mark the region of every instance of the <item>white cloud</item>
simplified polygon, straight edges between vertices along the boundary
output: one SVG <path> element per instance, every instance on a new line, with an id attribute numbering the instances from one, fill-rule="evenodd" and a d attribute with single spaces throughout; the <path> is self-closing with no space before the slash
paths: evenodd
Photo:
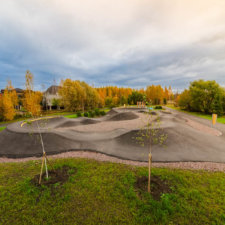
<path id="1" fill-rule="evenodd" d="M 76 79 L 81 79 L 101 85 L 113 83 L 119 85 L 145 86 L 149 82 L 178 86 L 186 86 L 190 79 L 202 78 L 203 74 L 208 79 L 215 79 L 224 84 L 225 80 L 223 73 L 224 69 L 225 31 L 225 0 L 219 0 L 151 0 L 126 0 L 122 1 L 88 0 L 81 1 L 73 0 L 32 0 L 1 0 L 0 13 L 0 65 L 11 65 L 0 67 L 0 84 L 10 75 L 21 87 L 22 80 L 17 78 L 29 68 L 36 75 L 37 82 L 51 83 L 53 77 L 57 79 L 68 77 Z"/>

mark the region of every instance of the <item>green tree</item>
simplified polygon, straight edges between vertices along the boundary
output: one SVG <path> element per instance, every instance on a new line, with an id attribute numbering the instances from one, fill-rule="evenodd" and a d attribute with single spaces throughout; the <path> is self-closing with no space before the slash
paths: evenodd
<path id="1" fill-rule="evenodd" d="M 143 101 L 144 99 L 144 94 L 140 93 L 137 91 L 133 91 L 131 95 L 128 96 L 128 104 L 135 104 L 136 105 L 138 101 Z"/>
<path id="2" fill-rule="evenodd" d="M 189 87 L 191 99 L 191 110 L 195 111 L 202 112 L 209 114 L 214 112 L 219 113 L 222 103 L 222 97 L 223 93 L 221 87 L 214 81 L 209 81 L 199 80 L 191 83 L 190 87 Z M 219 111 L 215 110 L 218 109 Z"/>
<path id="3" fill-rule="evenodd" d="M 191 98 L 190 91 L 185 89 L 181 94 L 179 97 L 178 105 L 183 109 L 187 110 L 191 110 Z"/>

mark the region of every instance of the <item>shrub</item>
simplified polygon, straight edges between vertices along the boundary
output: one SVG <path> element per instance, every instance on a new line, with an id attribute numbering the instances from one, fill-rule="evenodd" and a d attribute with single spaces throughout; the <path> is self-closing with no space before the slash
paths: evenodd
<path id="1" fill-rule="evenodd" d="M 91 117 L 91 118 L 95 116 L 95 112 L 93 111 L 89 111 L 88 115 L 89 113 L 89 117 Z"/>
<path id="2" fill-rule="evenodd" d="M 100 115 L 102 116 L 106 115 L 106 112 L 104 111 L 100 111 Z"/>
<path id="3" fill-rule="evenodd" d="M 98 108 L 97 107 L 94 111 L 96 116 L 99 116 L 100 114 L 100 112 Z"/>
<path id="4" fill-rule="evenodd" d="M 158 105 L 160 106 L 155 106 L 155 109 L 162 109 L 162 106 Z"/>
<path id="5" fill-rule="evenodd" d="M 81 112 L 78 111 L 77 113 L 77 117 L 81 117 L 81 115 L 82 117 Z"/>
<path id="6" fill-rule="evenodd" d="M 84 117 L 88 117 L 88 112 L 84 112 Z"/>

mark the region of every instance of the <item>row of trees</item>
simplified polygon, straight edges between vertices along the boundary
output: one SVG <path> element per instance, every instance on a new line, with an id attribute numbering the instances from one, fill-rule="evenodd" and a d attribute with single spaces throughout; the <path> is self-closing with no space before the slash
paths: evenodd
<path id="1" fill-rule="evenodd" d="M 199 80 L 190 83 L 189 89 L 186 89 L 179 95 L 178 100 L 178 104 L 181 108 L 189 111 L 202 112 L 208 114 L 217 113 L 220 117 L 225 111 L 225 89 L 220 86 L 219 84 L 214 81 L 209 81 Z"/>
<path id="2" fill-rule="evenodd" d="M 171 86 L 169 88 L 165 87 L 164 89 L 159 85 L 157 86 L 153 85 L 146 87 L 146 90 L 142 89 L 137 90 L 130 88 L 107 87 L 97 88 L 101 101 L 101 104 L 104 105 L 108 106 L 113 105 L 113 106 L 117 105 L 130 104 L 130 105 L 134 104 L 136 105 L 138 101 L 143 101 L 146 103 L 158 105 L 156 104 L 166 104 L 168 100 L 172 100 L 175 98 L 174 97 Z"/>
<path id="3" fill-rule="evenodd" d="M 77 80 L 66 79 L 61 81 L 59 92 L 59 98 L 53 99 L 52 105 L 55 105 L 63 107 L 69 111 L 83 111 L 106 106 L 111 107 L 127 104 L 131 105 L 134 104 L 136 105 L 138 101 L 143 101 L 147 104 L 166 104 L 168 100 L 173 100 L 173 95 L 171 87 L 163 89 L 160 85 L 156 86 L 152 85 L 148 86 L 146 90 L 142 89 L 136 90 L 136 89 L 111 86 L 96 88 L 91 86 L 84 82 Z M 15 117 L 16 113 L 16 108 L 20 103 L 25 111 L 33 116 L 37 116 L 40 115 L 42 106 L 43 99 L 43 94 L 38 91 L 34 91 L 33 78 L 33 74 L 29 71 L 27 71 L 25 77 L 25 90 L 22 97 L 18 100 L 17 94 L 10 81 L 8 83 L 4 91 L 3 95 L 0 95 L 0 120 L 11 120 Z"/>
<path id="4" fill-rule="evenodd" d="M 36 92 L 34 91 L 33 82 L 33 74 L 31 74 L 28 70 L 25 75 L 26 83 L 25 85 L 26 87 L 22 101 L 23 108 L 33 116 L 39 116 L 41 112 L 42 93 L 37 91 Z M 16 107 L 18 106 L 18 102 L 19 102 L 17 94 L 13 86 L 12 85 L 11 81 L 8 81 L 8 83 L 4 91 L 3 95 L 0 95 L 0 120 L 3 120 L 8 121 L 13 120 L 16 114 Z"/>

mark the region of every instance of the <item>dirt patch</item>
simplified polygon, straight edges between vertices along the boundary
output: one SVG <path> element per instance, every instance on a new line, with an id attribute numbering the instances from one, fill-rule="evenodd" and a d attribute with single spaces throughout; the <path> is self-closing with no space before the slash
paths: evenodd
<path id="1" fill-rule="evenodd" d="M 76 168 L 71 167 L 67 166 L 63 166 L 63 167 L 48 171 L 49 177 L 50 178 L 46 179 L 46 173 L 44 173 L 42 174 L 42 178 L 41 185 L 49 186 L 53 185 L 57 183 L 61 185 L 65 183 L 69 178 L 71 174 L 75 174 L 77 172 Z M 38 174 L 30 181 L 36 186 L 40 186 L 39 182 L 40 174 Z"/>
<path id="2" fill-rule="evenodd" d="M 100 121 L 89 119 L 85 119 L 81 121 L 81 124 L 84 125 L 95 124 L 100 122 Z"/>
<path id="3" fill-rule="evenodd" d="M 166 181 L 161 179 L 160 176 L 152 176 L 151 179 L 151 194 L 153 198 L 154 199 L 158 201 L 159 201 L 162 194 L 171 193 L 171 189 L 169 183 Z M 137 180 L 135 186 L 135 187 L 140 195 L 141 195 L 146 192 L 147 192 L 148 184 L 148 177 L 144 176 L 137 178 Z"/>
<path id="4" fill-rule="evenodd" d="M 121 112 L 123 113 L 119 113 L 115 115 L 108 119 L 106 120 L 109 121 L 115 121 L 130 120 L 137 119 L 138 117 L 137 115 L 132 112 Z"/>
<path id="5" fill-rule="evenodd" d="M 156 115 L 158 114 L 154 111 L 150 111 L 149 114 L 152 115 Z"/>
<path id="6" fill-rule="evenodd" d="M 162 110 L 161 112 L 165 114 L 172 114 L 170 111 L 166 111 Z"/>
<path id="7" fill-rule="evenodd" d="M 112 109 L 106 114 L 110 116 L 118 114 L 118 112 L 117 112 L 113 109 Z"/>
<path id="8" fill-rule="evenodd" d="M 67 121 L 55 127 L 56 128 L 62 128 L 73 127 L 77 126 L 81 124 L 80 121 Z"/>

